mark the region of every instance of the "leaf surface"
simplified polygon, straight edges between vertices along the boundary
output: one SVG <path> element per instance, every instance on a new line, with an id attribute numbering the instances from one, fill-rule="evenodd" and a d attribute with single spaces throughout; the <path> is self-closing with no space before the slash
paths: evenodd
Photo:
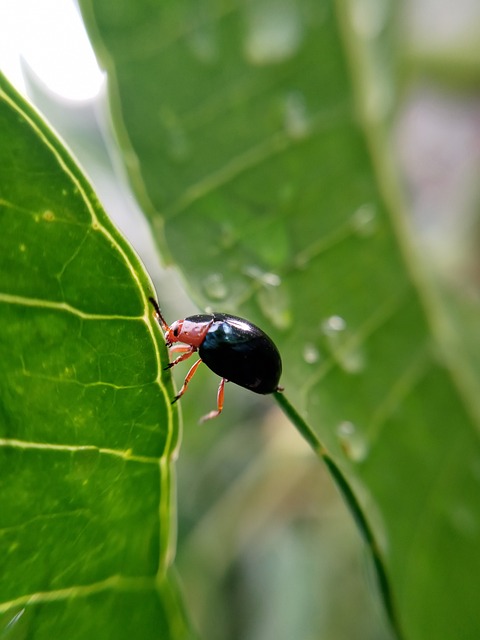
<path id="1" fill-rule="evenodd" d="M 106 217 L 86 179 L 55 136 L 32 109 L 1 76 L 0 81 L 0 321 L 0 538 L 2 565 L 0 576 L 0 637 L 132 638 L 183 637 L 186 629 L 167 571 L 172 551 L 172 454 L 178 442 L 178 417 L 168 401 L 172 391 L 169 377 L 162 373 L 161 361 L 166 357 L 162 339 L 147 302 L 153 287 L 132 249 Z"/>

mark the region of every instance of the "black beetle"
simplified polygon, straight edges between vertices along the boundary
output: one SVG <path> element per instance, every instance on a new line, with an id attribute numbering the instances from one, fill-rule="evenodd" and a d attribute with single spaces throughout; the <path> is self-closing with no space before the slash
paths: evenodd
<path id="1" fill-rule="evenodd" d="M 155 299 L 149 298 L 155 310 L 155 317 L 165 334 L 166 343 L 170 350 L 181 354 L 165 368 L 171 368 L 197 351 L 200 357 L 190 369 L 179 392 L 171 403 L 175 403 L 185 392 L 188 384 L 202 361 L 215 373 L 221 377 L 217 398 L 217 409 L 209 413 L 200 420 L 203 421 L 219 416 L 223 408 L 225 382 L 229 381 L 259 394 L 267 394 L 283 390 L 278 384 L 282 371 L 281 357 L 275 344 L 262 330 L 252 323 L 234 315 L 219 313 L 193 315 L 176 321 L 170 327 L 166 322 Z"/>

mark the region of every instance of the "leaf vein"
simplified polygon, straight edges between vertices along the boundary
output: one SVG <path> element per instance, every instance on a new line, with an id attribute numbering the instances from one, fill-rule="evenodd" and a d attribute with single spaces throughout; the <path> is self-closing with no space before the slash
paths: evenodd
<path id="1" fill-rule="evenodd" d="M 431 363 L 431 355 L 426 342 L 424 346 L 416 351 L 408 364 L 393 383 L 385 396 L 374 413 L 370 422 L 367 428 L 367 435 L 372 443 L 379 438 L 381 432 L 389 417 L 405 398 L 414 390 L 416 386 L 425 375 L 428 368 Z"/>
<path id="2" fill-rule="evenodd" d="M 0 447 L 23 449 L 32 449 L 52 451 L 78 453 L 79 452 L 96 452 L 100 455 L 114 456 L 128 461 L 158 465 L 160 459 L 155 457 L 136 455 L 132 453 L 131 449 L 121 450 L 99 447 L 92 445 L 77 445 L 59 444 L 25 441 L 16 439 L 4 438 L 0 438 Z"/>
<path id="3" fill-rule="evenodd" d="M 233 180 L 237 176 L 248 170 L 253 168 L 265 160 L 284 151 L 289 147 L 301 142 L 306 138 L 345 118 L 345 113 L 341 108 L 333 111 L 320 112 L 311 118 L 308 133 L 298 138 L 293 137 L 283 130 L 279 130 L 268 138 L 234 157 L 220 168 L 195 183 L 185 187 L 182 196 L 168 206 L 163 209 L 164 218 L 172 218 L 185 210 L 195 202 L 210 193 Z"/>
<path id="4" fill-rule="evenodd" d="M 33 307 L 53 309 L 61 311 L 65 311 L 72 314 L 88 320 L 120 320 L 124 321 L 133 320 L 145 320 L 145 316 L 129 316 L 106 314 L 97 314 L 85 312 L 65 302 L 61 302 L 34 298 L 14 295 L 4 293 L 0 293 L 0 303 L 20 305 Z"/>
<path id="5" fill-rule="evenodd" d="M 0 613 L 4 613 L 13 608 L 41 603 L 53 602 L 70 599 L 76 597 L 85 597 L 99 592 L 108 590 L 129 591 L 141 591 L 155 588 L 155 577 L 125 577 L 117 574 L 109 577 L 101 581 L 87 585 L 78 585 L 55 590 L 38 592 L 24 595 L 9 601 L 0 604 Z"/>

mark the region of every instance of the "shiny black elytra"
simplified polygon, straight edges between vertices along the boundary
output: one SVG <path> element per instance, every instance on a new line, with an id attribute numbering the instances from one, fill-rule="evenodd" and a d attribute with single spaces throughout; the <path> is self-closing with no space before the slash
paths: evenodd
<path id="1" fill-rule="evenodd" d="M 171 403 L 176 402 L 185 392 L 190 381 L 202 361 L 221 378 L 217 396 L 217 408 L 202 418 L 201 422 L 218 416 L 223 408 L 225 382 L 229 381 L 259 394 L 267 394 L 283 390 L 278 384 L 282 370 L 282 364 L 279 352 L 272 340 L 259 328 L 250 322 L 239 317 L 222 313 L 216 313 L 195 315 L 176 321 L 170 326 L 165 322 L 156 300 L 149 298 L 155 310 L 155 317 L 165 334 L 166 343 L 171 353 L 176 352 L 181 354 L 165 368 L 170 368 L 190 357 L 193 353 L 198 352 L 199 358 L 190 369 L 179 392 Z"/>

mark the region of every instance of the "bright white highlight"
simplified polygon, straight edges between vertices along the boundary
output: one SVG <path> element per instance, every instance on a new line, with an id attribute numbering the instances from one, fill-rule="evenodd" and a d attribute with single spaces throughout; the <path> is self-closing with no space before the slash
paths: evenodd
<path id="1" fill-rule="evenodd" d="M 86 33 L 78 10 L 73 0 L 0 0 L 0 68 L 19 89 L 26 90 L 21 68 L 22 57 L 49 89 L 63 98 L 78 101 L 91 99 L 98 93 L 103 81 L 103 75 L 98 66 Z"/>

